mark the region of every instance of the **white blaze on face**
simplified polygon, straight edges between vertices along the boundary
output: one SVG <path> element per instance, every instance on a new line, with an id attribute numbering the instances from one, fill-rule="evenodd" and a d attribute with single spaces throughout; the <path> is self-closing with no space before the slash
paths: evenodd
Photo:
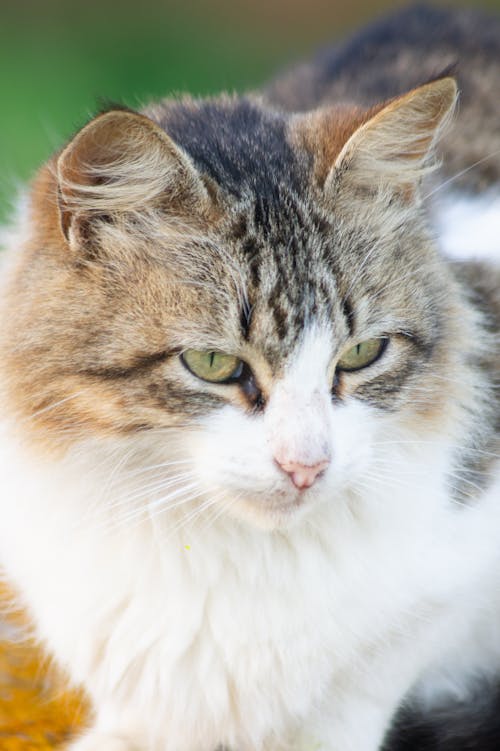
<path id="1" fill-rule="evenodd" d="M 305 333 L 302 341 L 294 352 L 282 377 L 274 383 L 266 409 L 264 420 L 266 435 L 274 461 L 289 476 L 298 489 L 309 487 L 321 473 L 327 469 L 332 457 L 332 424 L 331 381 L 334 375 L 331 368 L 332 350 L 331 336 L 329 332 L 313 329 Z"/>

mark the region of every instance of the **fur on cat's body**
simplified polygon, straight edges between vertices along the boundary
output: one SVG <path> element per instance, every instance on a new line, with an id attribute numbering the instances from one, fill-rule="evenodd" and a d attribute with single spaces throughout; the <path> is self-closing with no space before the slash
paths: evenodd
<path id="1" fill-rule="evenodd" d="M 496 465 L 496 334 L 500 317 L 495 268 L 439 260 L 421 210 L 413 206 L 414 163 L 380 164 L 388 176 L 372 197 L 343 149 L 377 113 L 335 112 L 334 123 L 343 123 L 335 148 L 323 143 L 330 116 L 292 121 L 259 100 L 223 99 L 155 105 L 145 112 L 192 158 L 182 160 L 156 128 L 128 112 L 101 116 L 96 132 L 125 177 L 107 173 L 82 183 L 79 149 L 92 156 L 95 142 L 83 135 L 39 175 L 20 225 L 23 239 L 13 239 L 4 272 L 1 395 L 4 415 L 0 431 L 0 555 L 5 571 L 34 618 L 37 633 L 71 677 L 89 690 L 96 712 L 94 727 L 71 748 L 82 751 L 212 751 L 220 745 L 239 751 L 377 751 L 402 700 L 412 690 L 431 704 L 452 695 L 464 697 L 478 674 L 496 673 L 500 660 L 500 638 L 494 625 L 499 611 L 500 479 Z M 217 387 L 196 388 L 171 354 L 163 365 L 162 333 L 167 328 L 175 347 L 227 348 L 238 340 L 259 376 L 260 399 L 245 385 L 226 402 Z M 397 325 L 387 370 L 376 380 L 349 381 L 331 395 L 328 379 L 337 341 L 349 341 L 351 327 L 380 332 Z M 284 451 L 310 466 L 329 460 L 333 466 L 305 492 L 293 492 L 274 464 Z M 445 78 L 414 96 L 435 118 L 451 105 L 454 91 Z M 112 152 L 116 118 L 131 128 L 134 150 L 126 140 L 119 157 Z M 354 311 L 345 304 L 366 268 L 377 284 L 373 289 L 360 288 Z M 299 186 L 311 169 L 307 147 L 326 197 L 315 188 L 302 195 Z M 353 148 L 370 170 L 375 168 L 361 135 Z M 158 199 L 168 189 L 167 222 L 158 223 Z M 329 224 L 330 196 L 335 197 L 335 221 Z M 330 278 L 321 265 L 335 262 L 336 274 Z M 339 181 L 327 180 L 334 159 Z M 405 118 L 416 118 L 410 95 Z M 442 218 L 445 249 L 451 234 Z M 235 307 L 227 290 L 242 298 Z M 391 125 L 403 144 L 407 135 Z M 208 173 L 202 185 L 195 171 Z M 159 501 L 169 492 L 169 508 Z"/>

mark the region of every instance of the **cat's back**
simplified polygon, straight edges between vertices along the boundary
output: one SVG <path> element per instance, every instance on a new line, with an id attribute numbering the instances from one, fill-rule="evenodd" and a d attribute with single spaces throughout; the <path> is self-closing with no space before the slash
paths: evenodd
<path id="1" fill-rule="evenodd" d="M 455 184 L 472 190 L 483 189 L 500 182 L 500 101 L 496 95 L 500 76 L 500 18 L 472 10 L 443 9 L 419 5 L 392 14 L 367 27 L 344 42 L 321 51 L 313 60 L 288 71 L 273 81 L 266 91 L 266 97 L 275 104 L 287 110 L 306 110 L 336 102 L 351 102 L 366 107 L 401 94 L 452 67 L 458 79 L 460 94 L 458 113 L 454 124 L 442 143 L 443 169 L 452 176 L 478 162 L 475 167 L 456 179 Z"/>

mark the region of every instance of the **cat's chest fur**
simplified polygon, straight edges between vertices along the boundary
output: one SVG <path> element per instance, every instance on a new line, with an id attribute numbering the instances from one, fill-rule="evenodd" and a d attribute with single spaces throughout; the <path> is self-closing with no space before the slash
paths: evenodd
<path id="1" fill-rule="evenodd" d="M 388 495 L 379 515 L 367 512 L 361 497 L 346 516 L 347 498 L 319 505 L 305 520 L 290 529 L 270 534 L 227 519 L 171 526 L 170 533 L 146 521 L 122 528 L 107 516 L 97 521 L 93 511 L 104 490 L 101 477 L 79 467 L 63 472 L 35 466 L 4 437 L 0 446 L 5 472 L 4 487 L 16 501 L 9 513 L 8 535 L 0 533 L 0 541 L 18 584 L 38 611 L 39 633 L 64 664 L 71 664 L 74 678 L 91 681 L 97 703 L 109 690 L 132 697 L 139 714 L 155 704 L 154 720 L 172 726 L 192 711 L 198 722 L 186 739 L 186 747 L 195 748 L 199 737 L 215 747 L 221 741 L 244 748 L 261 744 L 271 728 L 283 738 L 292 733 L 330 691 L 335 692 L 356 664 L 362 676 L 385 650 L 393 649 L 408 626 L 445 607 L 465 569 L 473 577 L 473 567 L 465 563 L 464 523 L 456 525 L 439 496 L 439 483 L 427 466 L 421 476 L 429 475 L 428 500 L 436 509 L 430 517 L 421 500 L 421 489 L 403 488 L 399 498 Z M 347 518 L 358 510 L 357 524 Z M 32 518 L 25 524 L 28 507 Z M 37 559 L 36 569 L 27 562 Z"/>

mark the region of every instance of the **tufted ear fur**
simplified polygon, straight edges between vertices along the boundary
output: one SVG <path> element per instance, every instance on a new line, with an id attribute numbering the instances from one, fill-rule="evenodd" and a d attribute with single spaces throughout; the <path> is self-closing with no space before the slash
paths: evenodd
<path id="1" fill-rule="evenodd" d="M 80 131 L 62 152 L 57 161 L 57 172 L 60 218 L 63 232 L 70 245 L 81 243 L 93 222 L 116 215 L 160 209 L 166 212 L 181 214 L 200 212 L 208 202 L 208 194 L 204 184 L 189 156 L 177 146 L 163 130 L 147 117 L 131 111 L 115 110 L 99 115 Z"/>
<path id="2" fill-rule="evenodd" d="M 413 192 L 421 177 L 435 166 L 433 160 L 434 147 L 440 134 L 453 112 L 457 96 L 457 85 L 452 77 L 444 77 L 419 87 L 377 109 L 375 113 L 355 130 L 340 150 L 324 187 L 346 180 L 355 186 L 384 187 L 407 194 Z"/>

